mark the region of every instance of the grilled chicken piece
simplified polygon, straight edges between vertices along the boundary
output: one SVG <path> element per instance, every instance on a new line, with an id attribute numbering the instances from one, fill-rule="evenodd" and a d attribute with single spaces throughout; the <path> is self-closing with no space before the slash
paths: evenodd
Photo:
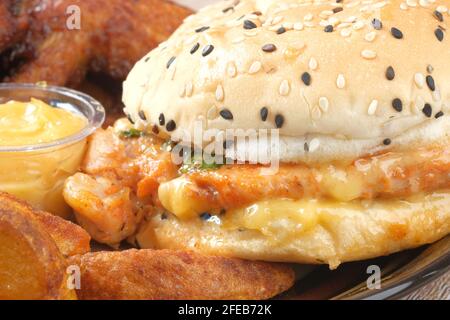
<path id="1" fill-rule="evenodd" d="M 170 152 L 162 151 L 162 140 L 148 136 L 126 139 L 122 138 L 111 129 L 96 132 L 90 141 L 90 145 L 83 167 L 83 174 L 78 174 L 68 179 L 64 193 L 66 200 L 76 210 L 78 219 L 90 232 L 93 238 L 101 242 L 113 245 L 133 234 L 145 214 L 151 215 L 157 207 L 175 214 L 180 217 L 187 217 L 210 212 L 241 208 L 263 200 L 285 198 L 297 200 L 304 198 L 327 198 L 339 201 L 351 201 L 356 199 L 393 198 L 407 197 L 422 192 L 429 192 L 450 187 L 450 150 L 446 144 L 417 149 L 406 153 L 394 150 L 384 153 L 360 158 L 351 163 L 332 164 L 316 167 L 310 167 L 303 164 L 282 164 L 277 174 L 270 176 L 261 175 L 261 166 L 251 165 L 238 165 L 224 166 L 215 170 L 194 170 L 181 175 L 178 166 L 173 163 Z"/>
<path id="2" fill-rule="evenodd" d="M 81 82 L 87 71 L 102 72 L 122 81 L 137 61 L 171 34 L 192 11 L 163 0 L 138 0 L 134 1 L 112 0 L 22 0 L 17 8 L 20 18 L 12 20 L 22 23 L 21 41 L 11 49 L 9 60 L 26 60 L 22 66 L 13 72 L 9 80 L 15 82 L 31 82 L 46 81 L 50 84 L 76 86 Z M 9 23 L 11 15 L 7 6 L 9 2 L 2 1 L 0 8 L 0 17 L 6 17 L 0 20 L 0 49 L 13 46 L 16 42 L 11 42 L 10 35 L 15 30 L 10 30 L 15 24 Z M 80 7 L 80 29 L 73 28 L 77 11 L 70 9 Z M 2 24 L 7 25 L 3 30 Z"/>

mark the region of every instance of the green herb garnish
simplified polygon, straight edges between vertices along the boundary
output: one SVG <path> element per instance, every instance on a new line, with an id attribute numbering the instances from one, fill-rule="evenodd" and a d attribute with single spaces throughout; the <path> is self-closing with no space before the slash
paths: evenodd
<path id="1" fill-rule="evenodd" d="M 120 134 L 121 137 L 126 138 L 138 138 L 142 136 L 143 136 L 144 133 L 142 131 L 132 128 L 130 129 L 125 131 L 121 131 Z"/>

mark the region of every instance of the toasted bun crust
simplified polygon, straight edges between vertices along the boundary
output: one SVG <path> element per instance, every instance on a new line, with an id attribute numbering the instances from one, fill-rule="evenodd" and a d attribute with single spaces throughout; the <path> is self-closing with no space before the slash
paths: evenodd
<path id="1" fill-rule="evenodd" d="M 343 262 L 362 260 L 382 256 L 434 242 L 450 233 L 450 190 L 434 193 L 408 202 L 401 200 L 392 202 L 379 200 L 365 207 L 355 207 L 351 205 L 342 204 L 331 207 L 327 206 L 317 212 L 317 223 L 306 232 L 293 235 L 286 234 L 288 241 L 278 242 L 271 237 L 254 230 L 241 230 L 229 228 L 223 228 L 215 223 L 205 223 L 199 227 L 198 221 L 181 221 L 173 217 L 162 219 L 159 215 L 152 218 L 136 237 L 140 246 L 145 247 L 173 249 L 189 249 L 204 253 L 245 259 L 316 264 L 326 263 L 333 269 Z"/>
<path id="2" fill-rule="evenodd" d="M 323 139 L 324 147 L 316 150 L 323 158 L 331 155 L 339 158 L 348 149 L 332 145 L 350 143 L 356 155 L 382 145 L 385 139 L 391 139 L 392 145 L 425 143 L 432 127 L 448 125 L 450 120 L 446 113 L 450 108 L 450 31 L 449 0 L 440 0 L 412 7 L 399 0 L 385 1 L 375 0 L 368 4 L 363 1 L 321 1 L 313 4 L 309 1 L 287 0 L 242 0 L 235 3 L 227 1 L 211 6 L 188 18 L 170 39 L 137 63 L 124 85 L 125 111 L 138 127 L 146 127 L 167 136 L 181 129 L 192 132 L 195 120 L 201 120 L 205 128 L 271 129 L 280 126 L 280 135 L 294 140 L 294 144 L 317 137 Z M 225 119 L 219 113 L 225 109 L 231 111 L 232 119 Z M 261 110 L 265 106 L 268 112 L 267 121 L 262 121 Z M 305 156 L 294 151 L 294 160 L 303 160 Z M 435 117 L 442 111 L 446 114 L 436 121 Z M 307 78 L 305 71 L 311 76 L 310 85 Z M 402 139 L 405 134 L 412 139 Z M 164 121 L 159 121 L 164 114 Z"/>

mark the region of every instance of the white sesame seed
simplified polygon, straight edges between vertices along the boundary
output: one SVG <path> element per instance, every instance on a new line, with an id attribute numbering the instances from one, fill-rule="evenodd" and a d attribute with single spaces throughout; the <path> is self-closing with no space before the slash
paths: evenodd
<path id="1" fill-rule="evenodd" d="M 257 61 L 253 62 L 249 69 L 249 74 L 255 74 L 259 72 L 261 70 L 262 66 L 261 62 L 260 61 Z"/>
<path id="2" fill-rule="evenodd" d="M 348 22 L 343 22 L 339 24 L 338 24 L 336 28 L 339 30 L 345 28 L 350 27 L 352 24 Z"/>
<path id="3" fill-rule="evenodd" d="M 335 13 L 331 10 L 324 10 L 319 14 L 325 17 L 326 18 L 334 14 Z"/>
<path id="4" fill-rule="evenodd" d="M 220 102 L 224 100 L 224 93 L 223 86 L 219 84 L 216 89 L 216 90 L 215 94 L 216 100 Z"/>
<path id="5" fill-rule="evenodd" d="M 283 24 L 282 22 L 282 28 L 283 26 L 286 30 L 290 30 L 293 29 L 293 23 L 291 22 L 284 22 Z"/>
<path id="6" fill-rule="evenodd" d="M 318 68 L 318 64 L 317 60 L 313 57 L 312 57 L 309 62 L 309 68 L 314 71 L 315 70 Z"/>
<path id="7" fill-rule="evenodd" d="M 227 67 L 227 73 L 229 77 L 234 78 L 237 74 L 237 70 L 235 64 L 232 62 L 230 62 Z"/>
<path id="8" fill-rule="evenodd" d="M 374 40 L 376 37 L 377 33 L 374 31 L 370 32 L 365 35 L 365 40 L 369 42 L 375 41 Z"/>
<path id="9" fill-rule="evenodd" d="M 363 21 L 358 21 L 353 25 L 353 29 L 355 30 L 359 30 L 361 29 L 365 26 L 365 22 Z"/>
<path id="10" fill-rule="evenodd" d="M 357 19 L 358 18 L 354 16 L 350 16 L 348 17 L 343 21 L 350 23 L 352 23 L 356 21 Z"/>
<path id="11" fill-rule="evenodd" d="M 376 113 L 378 106 L 378 102 L 377 100 L 373 100 L 370 104 L 368 110 L 368 114 L 370 115 L 374 115 Z"/>
<path id="12" fill-rule="evenodd" d="M 361 52 L 361 56 L 366 59 L 375 59 L 377 55 L 376 52 L 368 49 L 366 49 Z"/>
<path id="13" fill-rule="evenodd" d="M 352 33 L 352 29 L 350 28 L 345 28 L 347 29 L 342 29 L 340 33 L 341 36 L 345 38 L 345 37 L 349 37 Z"/>
<path id="14" fill-rule="evenodd" d="M 317 120 L 321 118 L 322 113 L 319 107 L 315 107 L 314 109 L 313 107 L 312 114 L 312 118 L 315 120 Z"/>
<path id="15" fill-rule="evenodd" d="M 330 17 L 328 20 L 329 25 L 335 26 L 341 21 L 335 17 Z"/>
<path id="16" fill-rule="evenodd" d="M 258 29 L 254 29 L 252 30 L 248 30 L 244 32 L 244 35 L 248 37 L 252 37 L 256 36 L 259 32 Z"/>
<path id="17" fill-rule="evenodd" d="M 423 74 L 421 73 L 416 73 L 414 77 L 414 80 L 418 88 L 423 88 L 425 83 L 425 78 Z"/>
<path id="18" fill-rule="evenodd" d="M 326 97 L 323 97 L 319 98 L 319 107 L 325 114 L 328 111 L 329 107 L 329 101 Z"/>
<path id="19" fill-rule="evenodd" d="M 317 151 L 320 146 L 320 142 L 319 139 L 315 138 L 311 140 L 309 144 L 309 152 L 313 152 Z"/>
<path id="20" fill-rule="evenodd" d="M 440 5 L 442 6 L 438 6 L 436 9 L 436 11 L 441 12 L 439 13 L 444 13 L 448 12 L 448 8 L 446 6 Z"/>
<path id="21" fill-rule="evenodd" d="M 426 0 L 419 0 L 419 3 L 421 7 L 428 7 L 430 3 Z"/>
<path id="22" fill-rule="evenodd" d="M 272 24 L 275 25 L 280 23 L 285 18 L 282 16 L 278 16 L 274 18 Z"/>
<path id="23" fill-rule="evenodd" d="M 304 28 L 303 23 L 301 22 L 296 22 L 298 23 L 294 23 L 293 28 L 294 30 L 299 31 L 303 30 Z"/>
<path id="24" fill-rule="evenodd" d="M 279 90 L 279 94 L 283 96 L 287 96 L 290 92 L 290 85 L 288 80 L 283 80 L 280 85 Z"/>
<path id="25" fill-rule="evenodd" d="M 337 82 L 336 80 L 337 86 L 340 90 L 341 89 L 345 88 L 346 82 L 345 78 L 343 74 L 339 74 L 337 78 Z"/>
<path id="26" fill-rule="evenodd" d="M 373 5 L 373 8 L 378 9 L 382 8 L 387 4 L 386 1 L 383 1 L 379 2 Z"/>
<path id="27" fill-rule="evenodd" d="M 400 5 L 400 9 L 403 10 L 408 10 L 408 5 L 405 3 L 401 3 Z"/>
<path id="28" fill-rule="evenodd" d="M 360 1 L 356 1 L 349 3 L 345 5 L 347 8 L 352 8 L 358 6 L 360 3 Z"/>
<path id="29" fill-rule="evenodd" d="M 321 20 L 319 23 L 320 26 L 325 27 L 328 25 L 329 25 L 329 24 L 328 20 Z"/>
<path id="30" fill-rule="evenodd" d="M 313 18 L 313 14 L 310 13 L 304 16 L 304 21 L 311 21 Z"/>
<path id="31" fill-rule="evenodd" d="M 417 5 L 417 1 L 415 0 L 406 0 L 406 4 L 410 7 L 416 7 Z"/>

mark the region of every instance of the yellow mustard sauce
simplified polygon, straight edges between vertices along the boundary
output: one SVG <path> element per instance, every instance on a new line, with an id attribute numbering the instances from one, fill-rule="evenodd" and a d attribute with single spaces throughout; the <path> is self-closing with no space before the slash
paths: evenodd
<path id="1" fill-rule="evenodd" d="M 31 99 L 31 102 L 24 102 L 12 101 L 0 105 L 0 146 L 20 146 L 47 143 L 70 136 L 80 131 L 86 126 L 87 122 L 86 118 L 63 109 L 57 109 L 37 99 Z"/>
<path id="2" fill-rule="evenodd" d="M 62 190 L 64 182 L 68 177 L 76 173 L 79 169 L 86 150 L 86 138 L 67 144 L 45 149 L 28 151 L 0 151 L 0 191 L 7 192 L 27 201 L 38 209 L 44 210 L 63 217 L 69 217 L 71 210 L 62 198 Z M 19 102 L 13 101 L 0 105 L 0 147 L 15 147 L 35 145 L 53 142 L 68 137 L 80 131 L 88 125 L 87 119 L 82 116 L 69 111 L 52 107 L 41 101 L 32 98 L 30 102 Z"/>

